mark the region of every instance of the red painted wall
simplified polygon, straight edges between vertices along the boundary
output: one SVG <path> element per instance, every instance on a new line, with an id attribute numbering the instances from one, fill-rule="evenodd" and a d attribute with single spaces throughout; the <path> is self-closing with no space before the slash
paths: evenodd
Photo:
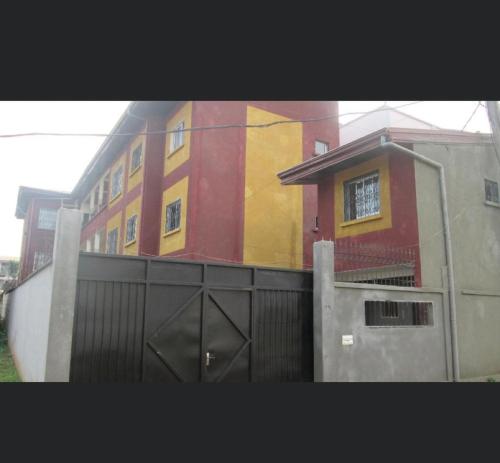
<path id="1" fill-rule="evenodd" d="M 416 259 L 416 283 L 419 287 L 421 283 L 419 248 L 418 219 L 416 201 L 416 196 L 414 162 L 410 157 L 395 153 L 389 153 L 390 191 L 392 215 L 392 228 L 364 234 L 339 239 L 340 245 L 345 242 L 358 243 L 368 243 L 386 245 L 392 247 L 410 247 L 415 251 Z M 333 176 L 325 179 L 318 185 L 318 205 L 320 225 L 320 230 L 318 234 L 324 240 L 335 240 L 334 205 L 334 187 Z M 368 263 L 364 266 L 370 266 L 374 264 Z M 363 263 L 358 265 L 363 268 Z"/>

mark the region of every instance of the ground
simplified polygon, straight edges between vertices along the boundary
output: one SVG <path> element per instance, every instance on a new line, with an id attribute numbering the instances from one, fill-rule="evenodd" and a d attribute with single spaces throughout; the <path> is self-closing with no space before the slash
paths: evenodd
<path id="1" fill-rule="evenodd" d="M 21 380 L 18 376 L 7 345 L 7 337 L 5 332 L 0 326 L 0 382 L 17 382 Z"/>

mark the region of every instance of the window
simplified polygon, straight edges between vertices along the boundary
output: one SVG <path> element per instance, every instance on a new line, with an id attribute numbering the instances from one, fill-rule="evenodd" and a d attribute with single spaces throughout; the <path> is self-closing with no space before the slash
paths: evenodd
<path id="1" fill-rule="evenodd" d="M 136 238 L 136 229 L 137 215 L 134 215 L 127 220 L 126 233 L 126 243 L 128 243 L 133 242 Z"/>
<path id="2" fill-rule="evenodd" d="M 344 183 L 344 220 L 348 221 L 376 215 L 380 213 L 379 173 L 375 172 Z"/>
<path id="3" fill-rule="evenodd" d="M 106 251 L 106 233 L 104 228 L 100 230 L 99 230 L 97 234 L 96 235 L 94 245 L 94 252 L 105 253 Z"/>
<path id="4" fill-rule="evenodd" d="M 104 207 L 107 203 L 108 202 L 109 188 L 110 175 L 111 174 L 107 173 L 103 180 L 102 193 L 102 207 Z"/>
<path id="5" fill-rule="evenodd" d="M 51 255 L 47 253 L 36 251 L 34 255 L 33 272 L 40 268 L 51 260 Z"/>
<path id="6" fill-rule="evenodd" d="M 500 203 L 499 192 L 498 183 L 490 180 L 485 179 L 485 193 L 486 201 L 496 203 Z"/>
<path id="7" fill-rule="evenodd" d="M 56 226 L 57 210 L 55 209 L 42 209 L 42 207 L 39 211 L 38 222 L 38 228 L 46 230 L 55 230 Z"/>
<path id="8" fill-rule="evenodd" d="M 139 146 L 134 149 L 132 153 L 131 166 L 131 173 L 138 169 L 141 164 L 142 158 L 142 142 Z"/>
<path id="9" fill-rule="evenodd" d="M 315 154 L 321 155 L 327 153 L 329 150 L 329 145 L 328 143 L 317 140 L 315 142 Z"/>
<path id="10" fill-rule="evenodd" d="M 432 302 L 396 301 L 365 301 L 365 322 L 367 326 L 414 326 L 433 325 L 432 314 Z"/>
<path id="11" fill-rule="evenodd" d="M 90 238 L 86 240 L 86 249 L 85 247 L 86 252 L 92 252 L 92 241 Z"/>
<path id="12" fill-rule="evenodd" d="M 180 229 L 181 207 L 181 199 L 179 199 L 174 202 L 166 206 L 166 217 L 165 232 L 167 233 L 175 230 Z"/>
<path id="13" fill-rule="evenodd" d="M 118 242 L 118 228 L 115 228 L 108 233 L 107 244 L 107 253 L 110 254 L 117 254 Z"/>
<path id="14" fill-rule="evenodd" d="M 180 132 L 174 132 L 169 135 L 171 135 L 170 142 L 170 152 L 173 152 L 184 144 L 184 132 L 182 131 L 178 131 Z M 184 129 L 184 121 L 180 121 L 176 126 L 174 130 L 182 130 Z"/>
<path id="15" fill-rule="evenodd" d="M 123 166 L 121 166 L 113 173 L 112 180 L 111 199 L 113 199 L 117 196 L 122 192 L 123 172 Z"/>

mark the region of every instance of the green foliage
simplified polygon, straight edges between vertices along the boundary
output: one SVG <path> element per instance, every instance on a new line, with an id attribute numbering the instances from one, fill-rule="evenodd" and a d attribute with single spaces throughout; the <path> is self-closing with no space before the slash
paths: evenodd
<path id="1" fill-rule="evenodd" d="M 486 382 L 497 382 L 495 378 L 489 377 L 486 379 Z"/>
<path id="2" fill-rule="evenodd" d="M 13 363 L 7 344 L 7 335 L 5 329 L 0 324 L 0 382 L 17 382 L 21 381 L 17 374 L 16 370 Z"/>

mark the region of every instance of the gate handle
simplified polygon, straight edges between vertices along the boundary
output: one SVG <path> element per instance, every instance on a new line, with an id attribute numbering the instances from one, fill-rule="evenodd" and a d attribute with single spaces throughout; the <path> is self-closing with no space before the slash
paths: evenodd
<path id="1" fill-rule="evenodd" d="M 210 366 L 210 360 L 213 360 L 217 357 L 211 353 L 207 351 L 206 354 L 206 365 L 207 367 Z"/>

